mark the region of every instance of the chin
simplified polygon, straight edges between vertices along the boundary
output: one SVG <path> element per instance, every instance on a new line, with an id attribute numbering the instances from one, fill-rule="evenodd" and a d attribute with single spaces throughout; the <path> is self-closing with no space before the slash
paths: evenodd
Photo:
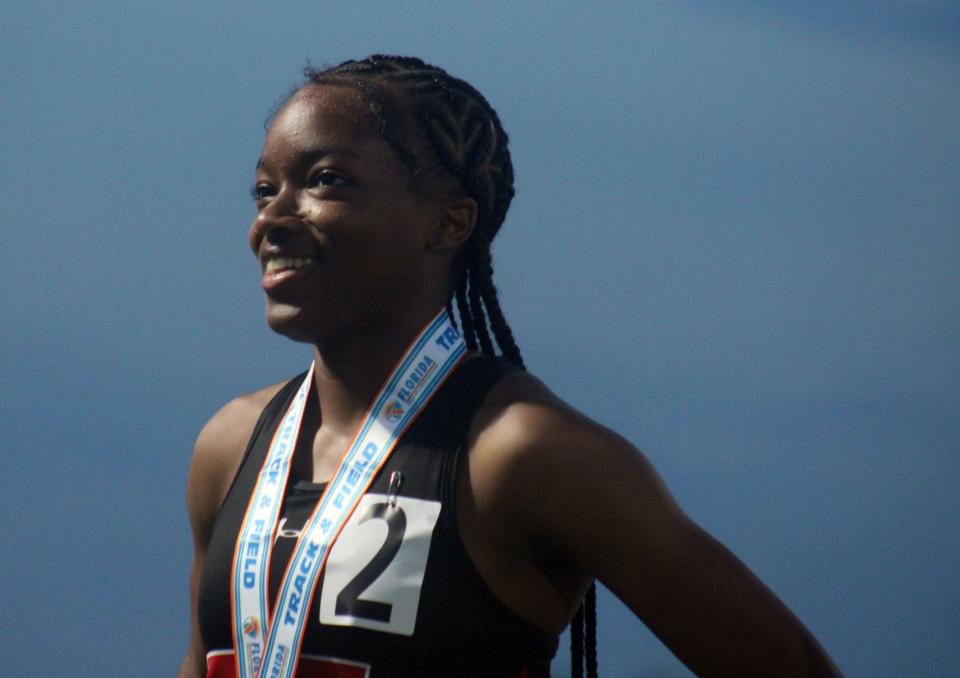
<path id="1" fill-rule="evenodd" d="M 315 333 L 314 328 L 315 323 L 308 322 L 303 309 L 287 305 L 268 302 L 266 310 L 266 322 L 272 331 L 293 341 L 308 343 L 314 343 Z"/>

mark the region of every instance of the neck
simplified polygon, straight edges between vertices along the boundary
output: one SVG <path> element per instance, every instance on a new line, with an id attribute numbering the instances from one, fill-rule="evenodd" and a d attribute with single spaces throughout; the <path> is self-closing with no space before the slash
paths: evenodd
<path id="1" fill-rule="evenodd" d="M 326 337 L 316 343 L 313 351 L 315 364 L 314 383 L 322 419 L 321 425 L 334 431 L 351 434 L 355 431 L 374 398 L 415 337 L 433 318 L 439 309 L 439 305 L 434 308 L 426 308 L 368 326 L 358 326 L 352 329 L 348 336 Z"/>

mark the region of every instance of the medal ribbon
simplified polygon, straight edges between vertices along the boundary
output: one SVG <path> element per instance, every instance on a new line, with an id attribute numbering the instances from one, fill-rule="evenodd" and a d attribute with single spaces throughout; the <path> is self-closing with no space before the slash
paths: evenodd
<path id="1" fill-rule="evenodd" d="M 269 628 L 264 628 L 262 621 L 267 619 L 267 572 L 276 524 L 313 375 L 312 365 L 274 436 L 248 507 L 236 546 L 232 580 L 233 631 L 238 678 L 293 678 L 310 603 L 332 543 L 400 438 L 448 376 L 456 369 L 467 348 L 444 308 L 413 341 L 381 388 L 310 519 L 304 526 L 282 582 Z"/>

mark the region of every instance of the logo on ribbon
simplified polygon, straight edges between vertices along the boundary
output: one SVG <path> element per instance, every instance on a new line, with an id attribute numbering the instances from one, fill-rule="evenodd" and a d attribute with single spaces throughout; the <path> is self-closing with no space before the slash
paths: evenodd
<path id="1" fill-rule="evenodd" d="M 405 410 L 398 400 L 392 400 L 384 407 L 384 414 L 388 421 L 397 421 L 404 415 Z"/>

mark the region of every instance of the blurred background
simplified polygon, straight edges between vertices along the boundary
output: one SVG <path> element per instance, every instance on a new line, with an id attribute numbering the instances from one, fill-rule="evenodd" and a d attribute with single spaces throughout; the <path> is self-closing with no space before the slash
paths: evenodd
<path id="1" fill-rule="evenodd" d="M 530 368 L 571 403 L 643 448 L 689 514 L 742 558 L 800 617 L 850 676 L 953 676 L 960 673 L 960 460 L 960 4 L 934 1 L 834 2 L 509 2 L 40 2 L 7 3 L 1 39 L 0 182 L 4 196 L 0 258 L 0 426 L 5 442 L 0 498 L 7 538 L 0 552 L 2 676 L 173 676 L 187 643 L 190 537 L 182 495 L 194 437 L 208 417 L 233 396 L 295 374 L 309 363 L 308 349 L 272 335 L 264 324 L 257 268 L 245 242 L 253 208 L 248 193 L 268 113 L 299 80 L 302 68 L 380 52 L 418 55 L 470 81 L 491 100 L 511 136 L 519 193 L 493 253 L 503 303 Z M 602 591 L 599 622 L 601 676 L 689 676 L 689 672 L 620 603 Z M 565 638 L 554 666 L 559 677 L 570 671 Z"/>

